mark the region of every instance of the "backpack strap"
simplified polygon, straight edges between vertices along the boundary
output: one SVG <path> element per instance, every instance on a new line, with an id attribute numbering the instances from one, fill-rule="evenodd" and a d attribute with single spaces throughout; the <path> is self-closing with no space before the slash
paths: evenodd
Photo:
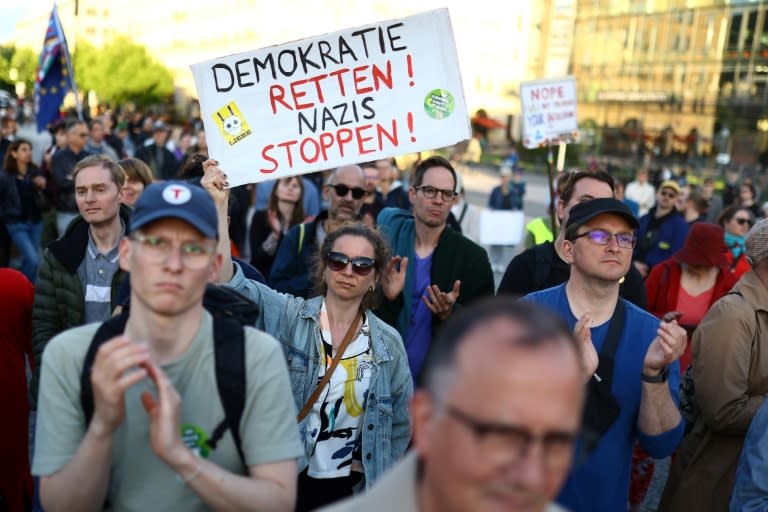
<path id="1" fill-rule="evenodd" d="M 127 322 L 128 316 L 127 312 L 111 318 L 102 324 L 97 330 L 92 339 L 85 357 L 80 378 L 80 400 L 85 419 L 86 430 L 89 425 L 93 415 L 94 410 L 93 391 L 91 380 L 92 369 L 99 347 L 114 337 L 123 334 Z"/>
<path id="2" fill-rule="evenodd" d="M 552 264 L 552 254 L 547 245 L 545 244 L 538 244 L 533 247 L 535 258 L 534 283 L 534 292 L 546 288 L 545 284 L 546 279 L 550 272 Z"/>
<path id="3" fill-rule="evenodd" d="M 245 364 L 245 335 L 243 326 L 233 317 L 223 314 L 218 314 L 213 316 L 215 363 L 215 371 L 218 390 L 225 416 L 221 423 L 215 428 L 211 436 L 206 443 L 213 450 L 227 429 L 230 431 L 242 464 L 247 468 L 242 446 L 242 442 L 240 434 L 240 425 L 245 404 L 246 385 Z"/>

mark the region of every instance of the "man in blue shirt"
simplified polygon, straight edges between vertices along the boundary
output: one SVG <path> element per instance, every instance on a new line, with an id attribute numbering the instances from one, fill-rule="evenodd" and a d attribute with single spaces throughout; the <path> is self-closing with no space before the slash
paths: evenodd
<path id="1" fill-rule="evenodd" d="M 746 437 L 737 469 L 736 478 L 730 503 L 730 512 L 756 512 L 765 510 L 768 505 L 768 401 L 764 401 L 751 423 Z"/>
<path id="2" fill-rule="evenodd" d="M 563 247 L 564 258 L 571 266 L 570 279 L 564 284 L 527 295 L 525 299 L 547 306 L 561 314 L 581 340 L 588 384 L 589 396 L 584 434 L 579 450 L 593 450 L 582 460 L 576 460 L 557 502 L 576 512 L 593 512 L 625 510 L 627 506 L 632 447 L 635 440 L 656 459 L 671 455 L 683 436 L 684 426 L 678 407 L 679 366 L 677 360 L 686 346 L 686 332 L 675 320 L 660 323 L 656 318 L 619 297 L 619 281 L 628 271 L 636 238 L 637 220 L 627 206 L 614 198 L 602 198 L 578 204 L 570 210 Z M 614 416 L 598 432 L 590 422 L 589 401 L 599 405 L 598 416 L 607 417 L 603 404 L 612 402 Z M 586 434 L 593 434 L 591 446 Z M 613 351 L 606 348 L 616 341 Z"/>
<path id="3" fill-rule="evenodd" d="M 384 287 L 385 299 L 376 314 L 398 329 L 404 341 L 413 378 L 417 379 L 432 342 L 433 333 L 456 309 L 480 297 L 494 295 L 494 282 L 488 255 L 484 249 L 447 226 L 447 220 L 456 198 L 456 173 L 449 161 L 435 155 L 420 162 L 414 172 L 412 185 L 409 190 L 409 201 L 413 204 L 412 212 L 396 208 L 384 208 L 378 216 L 377 223 L 393 249 L 397 261 L 401 261 L 399 287 Z"/>

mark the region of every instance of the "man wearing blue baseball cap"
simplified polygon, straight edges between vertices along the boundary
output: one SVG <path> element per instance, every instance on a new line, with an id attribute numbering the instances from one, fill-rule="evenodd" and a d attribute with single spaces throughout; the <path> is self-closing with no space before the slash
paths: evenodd
<path id="1" fill-rule="evenodd" d="M 610 512 L 627 508 L 632 448 L 635 439 L 653 458 L 662 458 L 671 454 L 683 437 L 684 425 L 678 406 L 679 367 L 677 360 L 686 348 L 686 331 L 673 319 L 661 321 L 618 296 L 620 279 L 627 274 L 632 261 L 632 251 L 637 242 L 638 221 L 626 205 L 614 198 L 599 198 L 577 204 L 571 209 L 565 229 L 564 258 L 571 266 L 569 280 L 563 284 L 527 295 L 524 299 L 543 305 L 560 314 L 573 329 L 581 344 L 586 369 L 587 397 L 582 434 L 574 463 L 556 503 L 576 512 Z"/>
<path id="2" fill-rule="evenodd" d="M 130 312 L 101 324 L 92 324 L 66 331 L 52 340 L 45 350 L 39 397 L 37 441 L 33 473 L 41 476 L 41 501 L 46 510 L 89 510 L 107 508 L 123 510 L 185 510 L 236 509 L 293 510 L 297 456 L 301 454 L 289 379 L 279 344 L 267 334 L 236 324 L 233 338 L 239 338 L 245 354 L 240 359 L 246 377 L 237 420 L 232 422 L 231 389 L 222 384 L 220 366 L 225 342 L 220 335 L 225 321 L 203 309 L 202 302 L 207 283 L 216 281 L 222 260 L 216 249 L 219 227 L 213 201 L 205 190 L 178 181 L 150 185 L 137 202 L 130 221 L 131 231 L 119 242 L 120 266 L 132 276 Z"/>

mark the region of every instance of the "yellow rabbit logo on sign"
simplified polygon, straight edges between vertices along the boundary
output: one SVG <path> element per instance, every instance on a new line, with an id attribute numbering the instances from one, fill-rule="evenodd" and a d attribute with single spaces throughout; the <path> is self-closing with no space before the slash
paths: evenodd
<path id="1" fill-rule="evenodd" d="M 222 134 L 231 146 L 248 136 L 253 134 L 245 119 L 233 100 L 231 102 L 214 113 L 213 118 Z"/>

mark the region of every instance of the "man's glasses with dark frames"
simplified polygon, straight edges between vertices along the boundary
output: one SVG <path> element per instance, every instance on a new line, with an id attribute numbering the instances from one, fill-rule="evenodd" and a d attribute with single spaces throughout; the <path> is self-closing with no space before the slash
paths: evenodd
<path id="1" fill-rule="evenodd" d="M 334 189 L 335 192 L 338 197 L 344 197 L 351 191 L 353 199 L 360 199 L 364 197 L 367 193 L 365 189 L 358 187 L 352 188 L 342 184 L 335 185 L 328 185 L 329 187 Z"/>
<path id="2" fill-rule="evenodd" d="M 427 185 L 415 187 L 414 186 L 414 190 L 421 191 L 425 198 L 430 199 L 434 199 L 439 192 L 443 200 L 446 201 L 452 201 L 456 196 L 456 192 L 452 190 L 440 189 Z"/>
<path id="3" fill-rule="evenodd" d="M 576 438 L 576 433 L 564 431 L 553 431 L 538 435 L 521 426 L 491 423 L 473 418 L 466 413 L 453 406 L 447 405 L 447 413 L 461 423 L 472 432 L 479 445 L 480 456 L 492 463 L 507 464 L 516 463 L 524 459 L 533 444 L 540 444 L 545 466 L 550 469 L 561 469 L 569 465 L 573 455 L 573 449 Z"/>

